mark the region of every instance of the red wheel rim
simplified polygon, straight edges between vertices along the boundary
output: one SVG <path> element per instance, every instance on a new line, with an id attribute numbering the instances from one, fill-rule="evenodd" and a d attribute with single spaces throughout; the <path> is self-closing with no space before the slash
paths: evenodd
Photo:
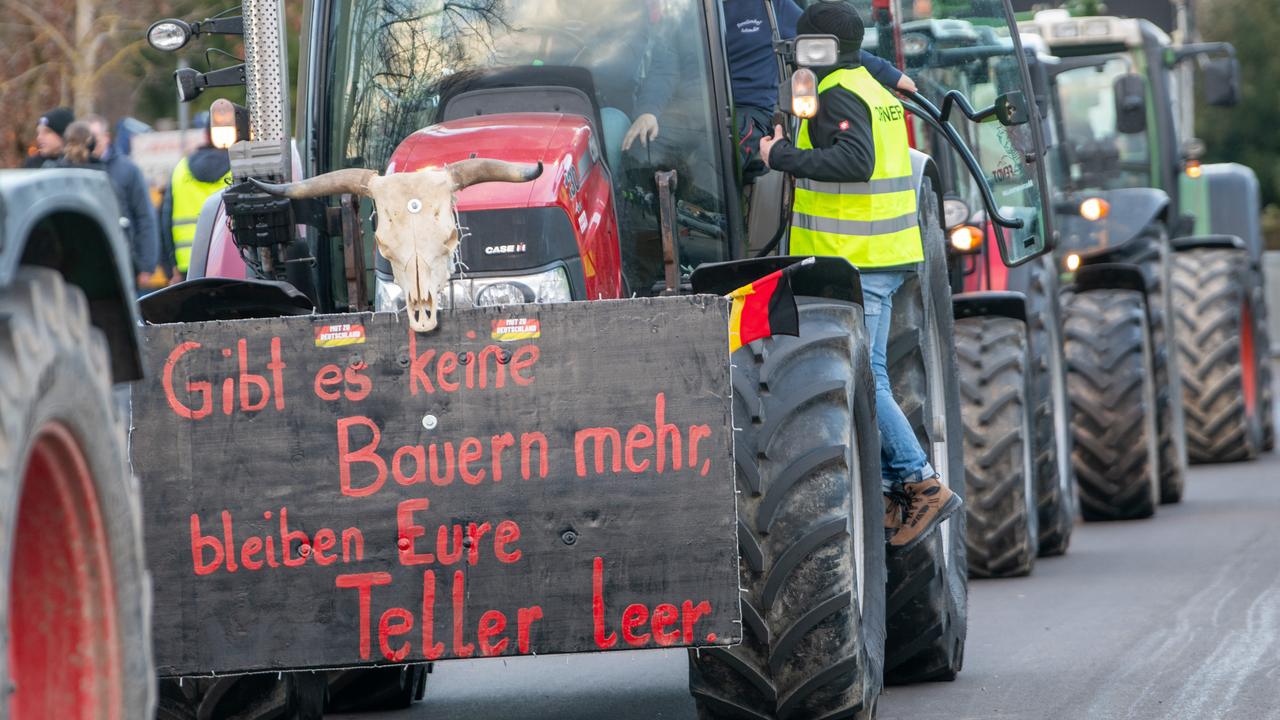
<path id="1" fill-rule="evenodd" d="M 91 473 L 78 444 L 66 426 L 55 422 L 44 426 L 37 435 L 22 478 L 11 579 L 9 667 L 14 690 L 9 700 L 12 720 L 120 718 L 122 699 L 121 657 L 118 636 L 115 591 L 106 536 Z"/>
<path id="2" fill-rule="evenodd" d="M 1247 301 L 1242 304 L 1241 321 L 1241 354 L 1242 380 L 1245 409 L 1248 417 L 1254 417 L 1256 413 L 1256 359 L 1253 332 L 1253 319 L 1250 305 Z"/>

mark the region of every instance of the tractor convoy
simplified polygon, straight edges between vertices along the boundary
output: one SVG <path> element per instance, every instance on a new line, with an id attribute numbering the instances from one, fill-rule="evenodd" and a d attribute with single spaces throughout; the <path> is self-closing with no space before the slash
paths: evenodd
<path id="1" fill-rule="evenodd" d="M 774 170 L 744 187 L 717 0 L 485 0 L 463 3 L 316 0 L 305 5 L 298 76 L 290 84 L 281 1 L 245 0 L 240 17 L 157 21 L 147 35 L 154 48 L 176 52 L 205 34 L 242 36 L 244 64 L 176 78 L 184 102 L 218 86 L 245 85 L 246 106 L 214 102 L 212 138 L 230 151 L 232 181 L 200 213 L 187 281 L 130 305 L 127 263 L 106 184 L 78 170 L 0 175 L 0 362 L 16 379 L 0 386 L 0 487 L 12 500 L 0 509 L 4 670 L 13 690 L 0 700 L 0 717 L 218 718 L 296 718 L 407 705 L 425 696 L 431 663 L 461 658 L 645 648 L 689 648 L 689 688 L 701 718 L 873 718 L 883 684 L 954 680 L 964 664 L 969 579 L 1028 575 L 1037 557 L 1067 553 L 1075 521 L 1145 518 L 1181 497 L 1186 463 L 1249 460 L 1275 445 L 1256 180 L 1246 167 L 1201 165 L 1202 144 L 1190 137 L 1196 66 L 1212 106 L 1236 102 L 1239 72 L 1230 45 L 1176 42 L 1149 21 L 1048 12 L 1015 17 L 1008 0 L 857 0 L 868 50 L 906 70 L 920 90 L 903 93 L 924 258 L 895 297 L 887 360 L 894 394 L 940 476 L 968 507 L 907 552 L 887 550 L 871 362 L 858 268 L 832 257 L 789 269 L 800 329 L 727 351 L 728 293 L 803 259 L 787 253 L 793 179 Z M 808 68 L 832 65 L 838 47 L 831 36 L 784 38 L 768 1 L 785 128 L 793 135 L 818 100 Z M 55 624 L 88 652 L 65 664 L 31 628 Z"/>

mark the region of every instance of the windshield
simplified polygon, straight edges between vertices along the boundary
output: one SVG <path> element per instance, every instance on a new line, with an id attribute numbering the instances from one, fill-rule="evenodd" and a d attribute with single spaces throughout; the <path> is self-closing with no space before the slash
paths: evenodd
<path id="1" fill-rule="evenodd" d="M 332 4 L 328 76 L 332 84 L 323 112 L 328 135 L 324 148 L 326 168 L 359 167 L 383 170 L 399 142 L 416 130 L 451 118 L 447 101 L 461 89 L 479 83 L 501 86 L 504 77 L 538 77 L 537 86 L 570 84 L 590 96 L 593 118 L 613 181 L 627 275 L 631 288 L 642 293 L 661 276 L 662 262 L 654 172 L 660 170 L 677 170 L 677 209 L 683 265 L 726 259 L 725 182 L 710 77 L 708 44 L 702 2 L 696 0 L 355 0 Z M 630 136 L 647 137 L 651 131 L 657 137 L 648 143 Z"/>
<path id="2" fill-rule="evenodd" d="M 894 3 L 903 23 L 898 31 L 872 8 L 871 0 L 854 1 L 868 25 L 864 48 L 896 63 L 899 55 L 924 96 L 939 106 L 949 90 L 960 90 L 978 110 L 992 105 L 1001 94 L 1020 93 L 1025 106 L 1034 98 L 1026 84 L 1010 29 L 1011 20 L 1003 0 L 900 0 Z M 977 158 L 1002 214 L 1024 220 L 1024 228 L 1008 230 L 1007 261 L 1015 263 L 1037 253 L 1046 239 L 1045 215 L 1035 133 L 1031 123 L 1007 127 L 994 120 L 973 124 L 954 111 L 950 119 Z M 933 155 L 943 172 L 948 194 L 964 199 L 974 212 L 973 221 L 983 220 L 977 187 L 948 144 L 925 123 L 915 121 L 915 146 Z"/>
<path id="3" fill-rule="evenodd" d="M 1067 183 L 1072 190 L 1110 189 L 1150 186 L 1150 160 L 1146 130 L 1129 134 L 1121 133 L 1117 127 L 1116 97 L 1115 84 L 1119 77 L 1134 72 L 1130 59 L 1117 55 L 1100 64 L 1067 70 L 1058 74 L 1056 80 L 1060 112 L 1061 133 Z"/>

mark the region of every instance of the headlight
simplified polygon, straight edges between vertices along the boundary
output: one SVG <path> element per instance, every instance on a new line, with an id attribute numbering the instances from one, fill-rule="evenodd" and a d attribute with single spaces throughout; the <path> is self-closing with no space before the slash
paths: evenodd
<path id="1" fill-rule="evenodd" d="M 1080 256 L 1077 254 L 1069 254 L 1066 258 L 1065 263 L 1066 269 L 1070 272 L 1076 272 L 1080 266 Z"/>
<path id="2" fill-rule="evenodd" d="M 838 39 L 831 35 L 803 35 L 795 38 L 795 46 L 796 65 L 800 67 L 826 67 L 835 65 L 838 61 L 839 48 Z"/>
<path id="3" fill-rule="evenodd" d="M 953 249 L 959 253 L 966 254 L 977 252 L 981 247 L 985 235 L 982 230 L 973 226 L 963 225 L 954 229 L 950 235 L 950 242 Z"/>
<path id="4" fill-rule="evenodd" d="M 556 303 L 572 301 L 572 293 L 567 274 L 564 268 L 558 267 L 547 271 L 526 275 L 497 277 L 463 278 L 451 280 L 443 291 L 438 304 L 443 308 L 460 308 L 535 303 Z M 401 288 L 392 281 L 379 276 L 376 281 L 375 310 L 395 312 L 405 307 L 404 294 Z"/>
<path id="5" fill-rule="evenodd" d="M 800 68 L 793 73 L 791 80 L 792 114 L 801 118 L 808 119 L 815 116 L 818 108 L 818 95 L 816 75 L 807 68 Z"/>
<path id="6" fill-rule="evenodd" d="M 186 22 L 176 19 L 165 19 L 152 24 L 148 30 L 146 37 L 149 44 L 154 48 L 161 51 L 170 52 L 178 50 L 187 44 L 191 37 L 191 28 Z"/>
<path id="7" fill-rule="evenodd" d="M 1110 209 L 1110 205 L 1106 200 L 1099 198 L 1088 198 L 1081 203 L 1079 210 L 1080 214 L 1085 220 L 1091 221 L 1097 221 L 1108 216 Z"/>
<path id="8" fill-rule="evenodd" d="M 969 220 L 970 214 L 970 209 L 964 201 L 957 199 L 944 199 L 943 206 L 944 226 L 948 229 L 954 228 L 963 224 Z"/>
<path id="9" fill-rule="evenodd" d="M 393 280 L 385 279 L 380 274 L 375 277 L 375 312 L 397 312 L 405 308 L 406 304 L 403 290 Z"/>
<path id="10" fill-rule="evenodd" d="M 535 297 L 534 292 L 523 284 L 516 282 L 496 282 L 483 287 L 474 295 L 475 305 L 480 306 L 509 305 L 533 302 Z"/>

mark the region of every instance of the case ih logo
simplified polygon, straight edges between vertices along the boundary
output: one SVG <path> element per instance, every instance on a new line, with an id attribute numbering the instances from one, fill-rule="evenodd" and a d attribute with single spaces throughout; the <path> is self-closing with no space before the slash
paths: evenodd
<path id="1" fill-rule="evenodd" d="M 315 342 L 316 347 L 338 347 L 356 344 L 362 344 L 366 341 L 365 327 L 360 324 L 333 324 L 316 327 Z"/>
<path id="2" fill-rule="evenodd" d="M 506 342 L 535 339 L 540 337 L 540 321 L 536 319 L 524 318 L 515 318 L 513 319 L 501 319 L 492 321 L 492 339 L 497 341 Z"/>
<path id="3" fill-rule="evenodd" d="M 484 251 L 484 255 L 500 255 L 520 253 L 526 252 L 527 247 L 525 243 L 519 243 L 515 244 L 510 244 L 485 246 Z"/>

